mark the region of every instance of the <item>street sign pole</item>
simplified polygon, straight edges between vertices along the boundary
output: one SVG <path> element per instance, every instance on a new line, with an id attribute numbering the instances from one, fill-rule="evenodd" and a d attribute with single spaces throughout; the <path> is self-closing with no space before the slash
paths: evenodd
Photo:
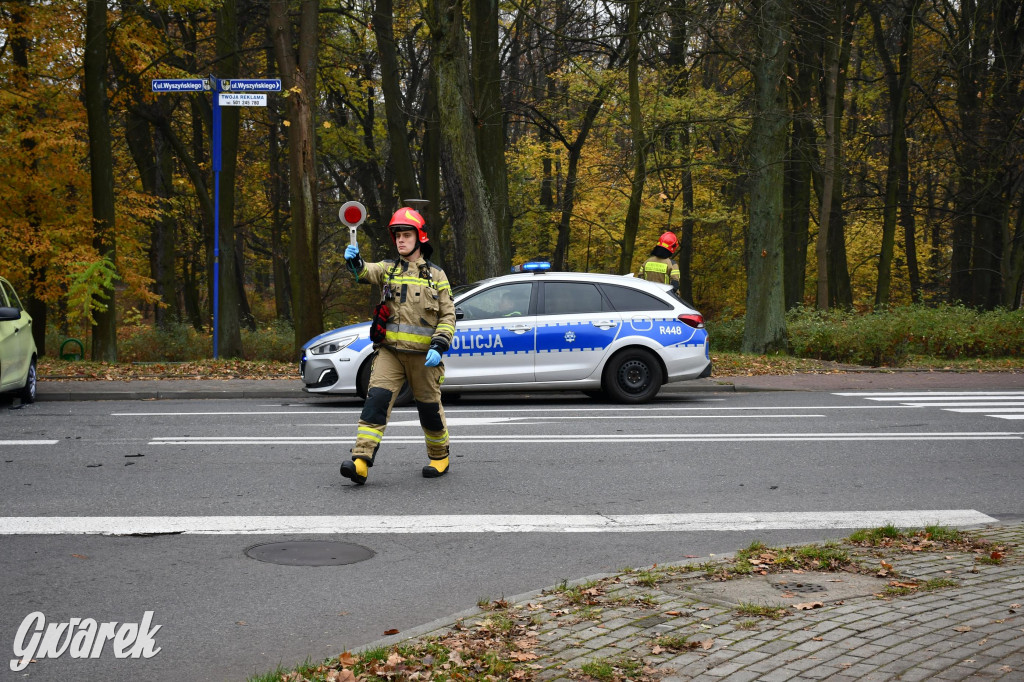
<path id="1" fill-rule="evenodd" d="M 212 130 L 211 153 L 214 184 L 214 201 L 213 272 L 212 330 L 213 344 L 213 359 L 219 359 L 219 295 L 220 275 L 219 252 L 220 241 L 219 234 L 220 208 L 220 175 L 222 167 L 221 158 L 221 113 L 219 101 L 220 81 L 215 76 L 211 75 L 210 80 L 213 86 L 212 107 Z"/>

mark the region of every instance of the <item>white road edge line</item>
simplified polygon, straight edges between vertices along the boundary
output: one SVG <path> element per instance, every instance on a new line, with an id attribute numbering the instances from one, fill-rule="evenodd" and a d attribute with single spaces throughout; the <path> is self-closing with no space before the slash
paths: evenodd
<path id="1" fill-rule="evenodd" d="M 975 510 L 922 510 L 779 512 L 617 515 L 492 515 L 274 516 L 24 517 L 0 517 L 0 535 L 48 535 L 251 534 L 345 534 L 502 533 L 528 532 L 567 533 L 731 531 L 810 529 L 853 529 L 893 525 L 904 527 L 936 525 L 962 526 L 998 523 L 996 519 Z"/>
<path id="2" fill-rule="evenodd" d="M 0 440 L 0 446 L 9 445 L 15 445 L 19 446 L 30 445 L 54 445 L 58 443 L 58 440 Z"/>
<path id="3" fill-rule="evenodd" d="M 915 397 L 932 396 L 970 396 L 974 395 L 983 396 L 1017 396 L 1024 395 L 1024 390 L 1012 391 L 929 391 L 907 392 L 846 392 L 834 393 L 832 395 L 854 397 L 891 396 L 911 396 Z"/>

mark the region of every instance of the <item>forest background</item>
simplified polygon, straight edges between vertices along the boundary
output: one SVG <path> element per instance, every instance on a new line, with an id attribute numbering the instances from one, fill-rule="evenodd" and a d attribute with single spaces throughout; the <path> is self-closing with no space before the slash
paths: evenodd
<path id="1" fill-rule="evenodd" d="M 1000 328 L 1017 338 L 1000 352 L 1020 353 L 1024 252 L 1024 4 L 1007 0 L 549 0 L 359 1 L 327 0 L 3 0 L 0 8 L 0 270 L 24 296 L 41 354 L 58 339 L 86 335 L 92 359 L 116 361 L 119 346 L 145 330 L 210 329 L 214 222 L 210 93 L 153 94 L 151 78 L 282 78 L 284 93 L 268 95 L 268 107 L 224 107 L 220 205 L 220 356 L 242 356 L 242 334 L 269 327 L 287 333 L 286 355 L 323 330 L 367 318 L 372 294 L 348 277 L 342 256 L 349 232 L 335 217 L 341 203 L 358 199 L 370 214 L 360 238 L 365 258 L 386 258 L 392 249 L 385 225 L 404 198 L 423 198 L 435 259 L 456 285 L 507 272 L 511 263 L 544 258 L 560 269 L 624 274 L 636 270 L 664 230 L 679 235 L 680 292 L 747 352 L 765 353 L 794 346 L 794 315 L 947 308 L 950 321 L 997 310 Z"/>

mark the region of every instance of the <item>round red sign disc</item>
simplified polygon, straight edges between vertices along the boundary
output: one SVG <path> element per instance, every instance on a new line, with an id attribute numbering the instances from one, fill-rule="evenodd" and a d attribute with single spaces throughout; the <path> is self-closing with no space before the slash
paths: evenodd
<path id="1" fill-rule="evenodd" d="M 363 212 L 358 206 L 350 206 L 344 210 L 344 218 L 346 223 L 353 224 L 359 223 L 363 217 Z"/>

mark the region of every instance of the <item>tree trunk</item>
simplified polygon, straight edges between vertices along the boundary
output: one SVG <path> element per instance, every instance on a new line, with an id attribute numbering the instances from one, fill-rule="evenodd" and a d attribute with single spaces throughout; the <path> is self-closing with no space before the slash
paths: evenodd
<path id="1" fill-rule="evenodd" d="M 679 279 L 678 294 L 687 302 L 693 302 L 693 289 L 692 262 L 695 221 L 693 217 L 695 210 L 693 176 L 689 166 L 692 160 L 690 135 L 689 130 L 684 130 L 680 136 L 680 143 L 686 155 L 687 161 L 687 166 L 683 171 L 681 179 L 684 217 L 681 224 L 680 243 L 678 255 Z"/>
<path id="2" fill-rule="evenodd" d="M 381 67 L 381 91 L 384 99 L 387 134 L 391 152 L 389 158 L 401 199 L 420 198 L 420 192 L 417 186 L 411 151 L 409 145 L 408 118 L 404 112 L 400 87 L 400 76 L 393 27 L 393 0 L 376 0 L 374 8 L 373 25 Z"/>
<path id="3" fill-rule="evenodd" d="M 786 167 L 784 210 L 784 298 L 787 311 L 803 304 L 805 295 L 807 259 L 810 232 L 812 172 L 816 157 L 816 135 L 812 109 L 814 80 L 821 73 L 811 62 L 812 55 L 817 54 L 821 43 L 813 34 L 808 24 L 802 23 L 799 38 L 795 43 L 794 62 L 796 73 L 790 92 L 793 111 L 793 121 Z"/>
<path id="4" fill-rule="evenodd" d="M 280 138 L 282 125 L 279 98 L 268 104 L 267 114 L 270 127 L 269 136 L 269 198 L 271 210 L 271 246 L 273 279 L 275 302 L 275 315 L 277 319 L 288 322 L 292 322 L 291 305 L 291 290 L 285 246 L 282 239 L 285 229 L 282 213 L 282 205 L 286 188 L 284 175 L 287 169 L 281 162 L 281 151 Z M 267 61 L 270 72 L 277 70 L 268 28 L 268 38 Z"/>
<path id="5" fill-rule="evenodd" d="M 499 265 L 505 272 L 509 268 L 511 257 L 512 216 L 509 206 L 507 168 L 505 160 L 505 114 L 501 89 L 500 47 L 498 34 L 499 9 L 497 0 L 471 0 L 470 11 L 472 46 L 472 75 L 475 113 L 477 117 L 477 155 L 488 191 L 488 197 L 494 217 L 499 249 Z"/>
<path id="6" fill-rule="evenodd" d="M 908 204 L 901 192 L 907 193 L 908 161 L 908 147 L 906 133 L 906 121 L 911 83 L 913 39 L 917 13 L 921 0 L 909 0 L 908 4 L 893 7 L 898 14 L 890 19 L 898 28 L 899 51 L 896 65 L 891 57 L 885 32 L 882 25 L 881 6 L 869 5 L 874 31 L 875 42 L 885 73 L 889 97 L 889 119 L 890 129 L 889 162 L 886 173 L 882 239 L 878 269 L 878 277 L 875 298 L 875 308 L 887 306 L 891 295 L 891 272 L 897 224 L 897 211 Z M 907 261 L 913 253 L 915 261 L 911 269 L 916 274 L 916 252 L 914 248 L 913 220 L 911 215 L 909 222 L 904 218 Z"/>
<path id="7" fill-rule="evenodd" d="M 289 169 L 291 200 L 291 219 L 290 260 L 296 352 L 308 340 L 323 331 L 323 318 L 319 271 L 319 241 L 314 110 L 316 95 L 319 0 L 301 0 L 297 53 L 293 46 L 292 29 L 288 16 L 288 0 L 270 0 L 268 22 L 284 88 L 290 93 L 286 100 L 288 117 Z"/>
<path id="8" fill-rule="evenodd" d="M 128 110 L 125 128 L 125 137 L 131 154 L 138 169 L 143 190 L 160 201 L 158 215 L 151 221 L 149 255 L 150 275 L 153 280 L 152 290 L 160 299 L 154 309 L 154 321 L 158 327 L 165 327 L 171 320 L 180 321 L 180 311 L 178 307 L 176 278 L 174 269 L 176 248 L 176 221 L 167 201 L 173 196 L 172 159 L 169 142 L 164 137 L 159 126 L 153 126 L 133 108 Z"/>
<path id="9" fill-rule="evenodd" d="M 87 0 L 86 14 L 84 64 L 84 79 L 85 101 L 88 124 L 90 173 L 91 177 L 92 213 L 94 231 L 93 244 L 100 258 L 116 264 L 115 204 L 111 134 L 108 115 L 107 80 L 107 5 L 105 0 Z M 99 308 L 93 314 L 91 358 L 96 361 L 117 362 L 116 309 L 115 290 L 112 286 L 95 297 Z"/>
<path id="10" fill-rule="evenodd" d="M 29 70 L 29 51 L 32 41 L 26 13 L 29 3 L 12 5 L 8 44 L 11 49 L 11 60 L 14 67 L 12 84 L 16 89 L 28 88 Z M 32 334 L 39 357 L 46 356 L 46 329 L 48 313 L 48 306 L 42 295 L 42 285 L 46 282 L 48 266 L 45 261 L 37 264 L 26 293 L 25 307 L 32 319 Z M 28 177 L 38 174 L 37 140 L 33 134 L 23 134 L 20 141 L 24 161 L 24 172 Z M 39 214 L 39 202 L 46 199 L 30 192 L 24 196 L 26 220 L 32 232 L 37 234 L 41 229 L 41 220 Z M 31 110 L 19 107 L 15 126 L 28 131 L 32 115 Z"/>
<path id="11" fill-rule="evenodd" d="M 448 4 L 435 0 L 431 0 L 428 9 L 432 46 L 432 64 L 437 80 L 437 101 L 441 136 L 453 175 L 447 180 L 460 186 L 461 204 L 450 203 L 453 214 L 463 214 L 453 218 L 453 227 L 463 232 L 456 235 L 456 240 L 465 250 L 465 267 L 468 280 L 473 281 L 502 274 L 508 270 L 502 259 L 498 221 L 495 216 L 488 186 L 480 165 L 476 137 L 476 120 L 471 109 L 471 87 L 466 40 L 463 28 L 463 5 L 461 0 Z"/>
<path id="12" fill-rule="evenodd" d="M 646 180 L 647 146 L 640 100 L 639 85 L 639 37 L 640 0 L 630 0 L 627 9 L 628 63 L 627 69 L 628 75 L 629 113 L 633 152 L 633 171 L 630 198 L 625 219 L 622 249 L 618 268 L 619 274 L 624 275 L 633 271 L 632 263 L 643 198 L 643 192 Z"/>
<path id="13" fill-rule="evenodd" d="M 750 136 L 750 223 L 747 244 L 747 289 L 744 333 L 741 350 L 748 353 L 765 353 L 784 350 L 786 346 L 783 270 L 782 220 L 783 170 L 786 153 L 787 122 L 785 68 L 788 53 L 790 5 L 784 0 L 759 0 L 754 3 L 755 30 L 757 35 L 752 68 L 754 84 L 754 118 Z"/>
<path id="14" fill-rule="evenodd" d="M 424 194 L 423 198 L 429 201 L 424 216 L 429 227 L 434 229 L 434 237 L 432 241 L 435 250 L 432 259 L 441 266 L 452 281 L 466 282 L 464 269 L 452 267 L 457 263 L 462 264 L 465 255 L 449 254 L 442 249 L 439 254 L 440 241 L 438 233 L 443 222 L 441 218 L 441 140 L 439 114 L 437 110 L 437 80 L 432 68 L 428 79 L 427 100 L 425 108 L 426 118 L 424 126 L 422 184 Z M 454 271 L 461 273 L 460 279 L 452 280 Z"/>
<path id="15" fill-rule="evenodd" d="M 837 109 L 841 31 L 841 25 L 844 2 L 837 2 L 831 22 L 829 34 L 826 38 L 824 54 L 825 94 L 821 101 L 824 109 L 825 155 L 821 200 L 819 214 L 819 231 L 815 248 L 817 267 L 817 308 L 825 311 L 829 306 L 830 297 L 829 286 L 828 250 L 832 202 L 836 171 L 836 155 L 838 143 L 838 124 Z"/>

